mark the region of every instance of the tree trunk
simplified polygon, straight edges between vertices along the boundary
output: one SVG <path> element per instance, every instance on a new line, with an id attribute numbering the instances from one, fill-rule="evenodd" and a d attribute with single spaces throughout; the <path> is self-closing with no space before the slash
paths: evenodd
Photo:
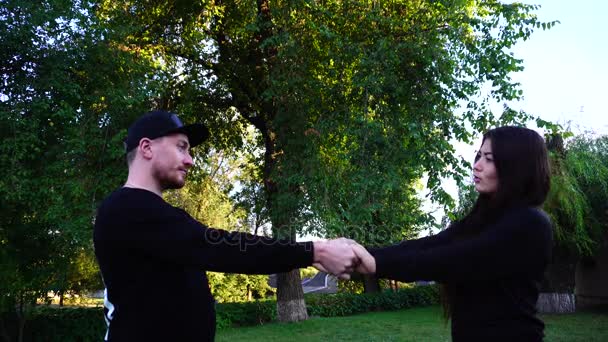
<path id="1" fill-rule="evenodd" d="M 12 340 L 9 335 L 9 333 L 4 323 L 4 321 L 1 316 L 0 319 L 0 331 L 4 342 L 11 342 Z"/>
<path id="2" fill-rule="evenodd" d="M 59 306 L 62 307 L 64 306 L 64 292 L 62 289 L 59 293 Z"/>
<path id="3" fill-rule="evenodd" d="M 263 176 L 264 190 L 266 197 L 266 204 L 275 238 L 290 237 L 295 241 L 295 232 L 283 231 L 290 228 L 288 214 L 297 213 L 298 208 L 282 207 L 282 201 L 276 199 L 287 190 L 278 188 L 276 179 L 286 176 L 281 174 L 279 157 L 284 153 L 277 149 L 277 136 L 281 133 L 276 132 L 273 122 L 278 112 L 277 99 L 263 97 L 264 91 L 270 87 L 270 75 L 277 57 L 277 48 L 272 44 L 268 44 L 268 39 L 274 36 L 274 29 L 270 4 L 270 0 L 256 0 L 257 12 L 256 24 L 259 29 L 250 43 L 252 48 L 246 50 L 243 56 L 239 56 L 241 63 L 246 63 L 249 67 L 249 74 L 238 73 L 225 76 L 231 80 L 232 105 L 237 108 L 241 116 L 251 123 L 263 136 L 265 148 L 264 155 Z M 299 270 L 294 270 L 284 274 L 277 274 L 277 312 L 278 320 L 283 322 L 304 320 L 308 317 L 305 305 Z M 230 68 L 234 62 L 231 58 L 235 58 L 237 51 L 231 50 L 231 44 L 227 38 L 229 34 L 221 31 L 222 23 L 218 21 L 220 27 L 217 36 L 220 60 L 218 64 L 218 74 L 226 74 L 220 67 L 225 64 Z"/>
<path id="4" fill-rule="evenodd" d="M 25 325 L 26 321 L 25 322 L 25 317 L 20 317 L 19 320 L 18 338 L 18 342 L 23 342 L 24 336 Z"/>
<path id="5" fill-rule="evenodd" d="M 20 297 L 20 301 L 18 307 L 17 314 L 18 324 L 17 341 L 19 342 L 23 342 L 25 325 L 26 321 L 26 305 L 24 302 L 24 297 L 22 294 Z"/>
<path id="6" fill-rule="evenodd" d="M 373 275 L 364 275 L 363 277 L 364 289 L 364 293 L 376 293 L 380 292 L 380 288 L 379 279 Z"/>
<path id="7" fill-rule="evenodd" d="M 296 233 L 289 224 L 284 223 L 289 221 L 287 213 L 291 213 L 295 212 L 294 208 L 282 206 L 277 200 L 280 190 L 276 183 L 272 177 L 279 163 L 276 156 L 276 133 L 269 129 L 263 135 L 265 139 L 265 145 L 264 184 L 267 197 L 267 206 L 271 214 L 271 221 L 273 226 L 274 236 L 278 238 L 288 238 L 292 241 L 296 241 Z M 308 318 L 301 281 L 299 268 L 286 273 L 277 274 L 277 319 L 282 322 L 292 322 L 304 320 Z"/>
<path id="8" fill-rule="evenodd" d="M 301 283 L 300 273 L 299 268 L 286 273 L 277 274 L 277 317 L 280 322 L 294 322 L 308 319 L 308 316 L 304 299 L 304 295 Z"/>

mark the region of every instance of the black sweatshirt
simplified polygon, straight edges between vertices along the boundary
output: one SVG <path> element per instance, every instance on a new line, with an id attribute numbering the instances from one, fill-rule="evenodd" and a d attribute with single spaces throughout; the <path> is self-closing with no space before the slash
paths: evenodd
<path id="1" fill-rule="evenodd" d="M 112 193 L 99 207 L 94 230 L 95 251 L 106 287 L 105 315 L 108 328 L 107 341 L 213 341 L 215 333 L 215 320 L 214 301 L 211 295 L 205 271 L 211 271 L 252 274 L 267 274 L 285 272 L 297 268 L 310 266 L 313 261 L 313 242 L 300 243 L 256 236 L 244 233 L 232 233 L 207 227 L 197 221 L 184 211 L 170 205 L 157 195 L 147 190 L 128 188 L 121 188 Z"/>
<path id="2" fill-rule="evenodd" d="M 409 282 L 417 280 L 433 280 L 446 284 L 452 300 L 452 341 L 543 341 L 544 323 L 536 317 L 536 304 L 543 275 L 551 256 L 552 230 L 548 217 L 540 210 L 533 208 L 516 208 L 508 211 L 493 224 L 485 226 L 479 234 L 471 237 L 457 237 L 458 230 L 466 228 L 455 225 L 436 235 L 415 240 L 406 241 L 397 245 L 370 250 L 376 261 L 376 274 L 380 277 Z"/>

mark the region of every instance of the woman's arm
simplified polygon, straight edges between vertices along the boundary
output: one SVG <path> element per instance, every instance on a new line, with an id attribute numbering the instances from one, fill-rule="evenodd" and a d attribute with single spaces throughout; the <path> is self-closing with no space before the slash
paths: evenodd
<path id="1" fill-rule="evenodd" d="M 532 274 L 543 270 L 550 256 L 552 235 L 550 222 L 544 213 L 536 209 L 526 208 L 508 214 L 496 223 L 489 226 L 476 236 L 467 238 L 453 240 L 446 244 L 436 244 L 427 248 L 408 248 L 408 243 L 370 250 L 375 260 L 375 271 L 378 276 L 402 281 L 433 280 L 445 282 L 475 279 L 486 279 L 507 276 Z"/>

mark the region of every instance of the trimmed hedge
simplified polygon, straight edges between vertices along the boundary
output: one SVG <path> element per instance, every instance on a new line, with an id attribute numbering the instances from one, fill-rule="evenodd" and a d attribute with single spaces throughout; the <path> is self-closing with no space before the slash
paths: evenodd
<path id="1" fill-rule="evenodd" d="M 386 311 L 439 304 L 439 291 L 437 286 L 416 286 L 412 288 L 402 289 L 396 292 L 389 290 L 380 293 L 370 294 L 355 294 L 349 293 L 327 294 L 317 294 L 305 295 L 308 314 L 313 317 L 328 317 L 345 316 L 373 311 Z M 223 303 L 216 306 L 217 325 L 218 329 L 241 326 L 258 325 L 276 320 L 276 300 L 263 300 L 262 301 L 239 303 Z"/>
<path id="2" fill-rule="evenodd" d="M 306 298 L 307 309 L 310 316 L 330 317 L 351 315 L 373 311 L 386 311 L 402 309 L 414 307 L 431 305 L 439 303 L 439 289 L 435 286 L 417 286 L 412 288 L 402 289 L 396 292 L 389 290 L 380 293 L 368 294 L 354 294 L 346 293 L 318 295 L 311 296 Z"/>
<path id="3" fill-rule="evenodd" d="M 276 300 L 259 300 L 261 301 L 232 303 L 221 303 L 216 305 L 216 325 L 217 329 L 221 329 L 225 328 L 243 326 L 259 325 L 276 320 Z"/>
<path id="4" fill-rule="evenodd" d="M 402 289 L 396 292 L 389 291 L 373 294 L 353 294 L 349 293 L 329 294 L 314 294 L 305 296 L 309 315 L 313 317 L 327 317 L 344 316 L 374 311 L 385 311 L 437 304 L 439 300 L 439 292 L 437 286 L 417 286 L 412 288 Z M 102 308 L 65 307 L 59 308 L 41 306 L 35 309 L 30 318 L 26 323 L 24 341 L 60 341 L 64 342 L 79 341 L 101 341 L 105 333 L 105 325 Z M 276 300 L 263 300 L 254 302 L 236 303 L 223 303 L 216 305 L 217 328 L 222 329 L 232 327 L 258 325 L 276 320 Z"/>
<path id="5" fill-rule="evenodd" d="M 72 307 L 56 307 L 40 306 L 35 308 L 25 323 L 23 341 L 59 341 L 63 342 L 96 341 L 102 341 L 105 333 L 106 329 L 102 308 Z M 3 314 L 5 326 L 9 330 L 9 334 L 16 342 L 17 330 L 17 321 L 14 316 L 9 318 L 7 314 Z"/>

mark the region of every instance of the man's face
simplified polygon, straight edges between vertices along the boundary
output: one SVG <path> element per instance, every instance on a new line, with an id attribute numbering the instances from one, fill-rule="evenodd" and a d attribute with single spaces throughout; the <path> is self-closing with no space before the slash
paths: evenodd
<path id="1" fill-rule="evenodd" d="M 188 137 L 184 134 L 178 133 L 158 138 L 153 140 L 152 148 L 154 152 L 153 157 L 152 170 L 152 174 L 163 190 L 172 189 L 178 189 L 184 187 L 188 169 L 193 165 L 193 161 L 190 155 Z"/>

